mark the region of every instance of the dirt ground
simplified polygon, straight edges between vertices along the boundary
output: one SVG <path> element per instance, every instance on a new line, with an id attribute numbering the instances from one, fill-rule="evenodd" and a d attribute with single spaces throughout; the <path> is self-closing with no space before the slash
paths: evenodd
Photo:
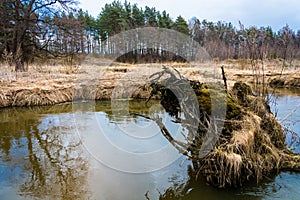
<path id="1" fill-rule="evenodd" d="M 99 100 L 103 99 L 136 98 L 147 98 L 151 92 L 145 85 L 149 84 L 149 76 L 161 70 L 163 65 L 173 67 L 179 71 L 181 75 L 191 80 L 196 80 L 202 82 L 223 82 L 221 70 L 221 66 L 224 67 L 228 85 L 230 87 L 237 81 L 242 81 L 247 83 L 264 82 L 267 84 L 271 83 L 275 86 L 286 87 L 300 87 L 300 61 L 295 61 L 290 65 L 283 67 L 283 61 L 278 60 L 266 61 L 263 63 L 257 63 L 254 67 L 249 60 L 241 60 L 213 61 L 205 63 L 194 63 L 134 64 L 115 63 L 107 59 L 95 58 L 88 58 L 79 66 L 37 64 L 28 66 L 28 72 L 13 72 L 12 67 L 4 64 L 0 65 L 0 107 L 42 105 L 48 105 L 61 103 L 79 99 L 95 99 Z"/>

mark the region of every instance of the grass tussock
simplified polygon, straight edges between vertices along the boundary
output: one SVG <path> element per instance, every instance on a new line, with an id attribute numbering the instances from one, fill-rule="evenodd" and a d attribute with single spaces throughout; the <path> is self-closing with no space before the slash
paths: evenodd
<path id="1" fill-rule="evenodd" d="M 0 94 L 0 101 L 1 107 L 16 106 L 25 106 L 44 105 L 51 105 L 66 102 L 72 101 L 73 91 L 71 88 L 46 90 L 41 89 L 37 88 L 32 88 L 34 89 L 22 89 L 15 91 L 14 91 L 10 94 Z"/>
<path id="2" fill-rule="evenodd" d="M 242 118 L 233 120 L 227 120 L 223 130 L 224 133 L 228 128 L 233 130 L 230 135 L 226 134 L 221 135 L 218 143 L 212 152 L 207 155 L 204 159 L 199 160 L 199 166 L 198 173 L 204 176 L 209 184 L 222 188 L 227 187 L 236 187 L 240 186 L 246 181 L 254 180 L 258 182 L 266 176 L 273 174 L 282 170 L 299 170 L 300 166 L 300 156 L 293 153 L 286 147 L 285 140 L 285 135 L 280 125 L 274 116 L 270 111 L 264 99 L 252 95 L 251 89 L 245 84 L 238 82 L 233 89 L 230 94 L 235 103 L 242 109 Z"/>

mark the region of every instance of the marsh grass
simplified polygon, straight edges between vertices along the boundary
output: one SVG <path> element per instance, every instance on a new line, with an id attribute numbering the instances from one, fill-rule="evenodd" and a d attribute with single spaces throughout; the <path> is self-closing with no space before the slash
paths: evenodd
<path id="1" fill-rule="evenodd" d="M 131 78 L 133 79 L 127 83 L 130 84 L 141 85 L 147 81 L 146 77 L 142 76 L 143 73 L 147 74 L 151 71 L 156 71 L 161 68 L 161 64 L 157 63 L 137 64 L 120 63 L 113 61 L 105 57 L 89 56 L 83 57 L 80 61 L 71 63 L 60 59 L 36 60 L 34 63 L 28 64 L 28 70 L 25 72 L 14 72 L 14 66 L 9 64 L 10 55 L 8 54 L 5 62 L 0 65 L 0 80 L 1 84 L 0 103 L 1 107 L 17 105 L 21 102 L 20 105 L 33 105 L 45 102 L 44 104 L 55 103 L 60 101 L 73 100 L 70 98 L 62 97 L 58 97 L 57 100 L 53 97 L 56 90 L 64 90 L 70 96 L 72 87 L 80 81 L 89 83 L 89 80 L 99 80 L 95 83 L 99 85 L 96 95 L 96 100 L 101 98 L 110 99 L 111 91 L 114 87 L 117 81 L 122 79 L 122 77 Z M 228 86 L 231 88 L 236 80 L 240 80 L 251 83 L 253 80 L 253 75 L 248 61 L 226 60 L 228 61 L 219 61 L 215 63 L 210 62 L 206 63 L 182 63 L 170 62 L 168 65 L 175 68 L 185 77 L 190 80 L 196 80 L 204 83 L 208 79 L 221 79 L 218 75 L 220 72 L 220 66 L 224 66 L 228 82 Z M 300 61 L 295 60 L 290 67 L 286 67 L 281 77 L 285 83 L 294 86 L 300 85 Z M 280 73 L 280 67 L 277 66 L 283 61 L 277 60 L 269 61 L 264 61 L 266 81 L 267 82 L 276 78 L 276 74 Z M 133 96 L 141 98 L 147 98 L 146 90 L 139 88 L 134 92 Z M 240 61 L 246 64 L 245 69 L 241 70 L 239 66 Z M 139 76 L 134 76 L 130 77 L 126 74 L 132 74 L 136 71 Z M 22 98 L 27 99 L 28 103 L 23 102 Z M 33 90 L 37 88 L 42 90 Z M 14 98 L 18 96 L 17 100 Z"/>

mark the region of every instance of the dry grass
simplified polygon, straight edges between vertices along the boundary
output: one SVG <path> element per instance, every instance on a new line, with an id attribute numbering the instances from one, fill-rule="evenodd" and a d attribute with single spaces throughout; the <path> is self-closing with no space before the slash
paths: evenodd
<path id="1" fill-rule="evenodd" d="M 0 107 L 17 106 L 45 105 L 54 104 L 70 101 L 74 99 L 111 99 L 114 88 L 118 86 L 123 93 L 120 98 L 133 96 L 142 98 L 146 98 L 150 92 L 145 88 L 139 88 L 146 83 L 148 77 L 153 70 L 155 71 L 159 70 L 161 66 L 156 68 L 153 64 L 145 65 L 138 65 L 134 66 L 126 64 L 114 63 L 109 63 L 107 59 L 103 60 L 94 59 L 84 61 L 81 66 L 69 66 L 58 64 L 48 65 L 30 65 L 27 72 L 14 72 L 10 66 L 4 64 L 0 66 L 0 81 L 1 85 L 0 96 Z M 133 88 L 130 94 L 125 93 L 130 89 L 128 88 Z"/>
<path id="2" fill-rule="evenodd" d="M 229 85 L 233 85 L 235 81 L 241 81 L 252 84 L 259 82 L 256 84 L 262 84 L 264 81 L 267 85 L 274 80 L 279 79 L 285 81 L 283 87 L 300 87 L 300 82 L 295 83 L 295 80 L 300 77 L 300 60 L 295 60 L 288 65 L 281 60 L 280 59 L 276 60 L 266 60 L 262 63 L 261 61 L 257 61 L 257 66 L 258 68 L 254 70 L 250 60 L 240 59 L 242 60 L 229 60 L 222 62 L 218 63 L 219 66 L 224 66 L 227 77 L 229 81 Z M 262 66 L 265 68 L 262 70 Z"/>
<path id="3" fill-rule="evenodd" d="M 111 99 L 112 90 L 117 86 L 124 84 L 131 88 L 135 87 L 137 91 L 131 91 L 133 97 L 146 98 L 149 93 L 146 88 L 138 87 L 147 83 L 149 75 L 160 70 L 163 64 L 156 63 L 138 64 L 134 65 L 114 62 L 106 58 L 89 56 L 81 60 L 81 65 L 72 64 L 59 60 L 49 60 L 46 62 L 39 62 L 29 65 L 27 72 L 14 72 L 14 67 L 8 64 L 10 56 L 6 55 L 8 61 L 0 66 L 0 81 L 1 85 L 0 96 L 0 107 L 13 106 L 36 105 L 43 105 L 59 103 L 67 101 L 72 101 L 73 96 L 78 99 L 82 98 Z M 201 63 L 165 63 L 165 65 L 174 67 L 184 76 L 188 79 L 203 82 L 214 80 L 221 80 L 221 74 L 220 67 L 224 65 L 229 87 L 233 85 L 235 81 L 240 80 L 250 83 L 253 82 L 253 74 L 248 60 L 230 60 L 224 61 Z M 300 61 L 294 61 L 290 67 L 286 67 L 282 75 L 278 75 L 281 71 L 281 60 L 265 61 L 265 75 L 269 81 L 277 79 L 283 79 L 284 84 L 296 87 L 300 87 Z M 84 87 L 84 91 L 74 91 L 75 84 L 78 87 Z M 97 85 L 97 88 L 89 89 L 90 84 Z M 125 91 L 119 96 L 128 97 Z"/>
<path id="4" fill-rule="evenodd" d="M 264 177 L 283 170 L 299 170 L 300 166 L 300 155 L 296 155 L 289 150 L 286 146 L 284 133 L 281 126 L 274 116 L 267 107 L 265 101 L 260 97 L 255 97 L 250 94 L 243 96 L 238 96 L 239 92 L 233 90 L 231 95 L 235 99 L 235 103 L 239 104 L 243 109 L 242 119 L 227 121 L 227 128 L 233 127 L 230 136 L 226 135 L 222 135 L 216 148 L 203 159 L 199 161 L 200 168 L 198 173 L 204 175 L 208 183 L 218 187 L 235 187 L 240 186 L 246 181 L 252 180 L 261 181 Z"/>

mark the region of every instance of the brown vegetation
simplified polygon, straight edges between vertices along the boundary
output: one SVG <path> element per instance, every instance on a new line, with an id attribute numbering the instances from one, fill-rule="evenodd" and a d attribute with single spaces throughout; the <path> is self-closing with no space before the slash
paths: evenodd
<path id="1" fill-rule="evenodd" d="M 23 106 L 46 105 L 50 105 L 78 100 L 98 100 L 111 99 L 113 89 L 119 84 L 121 84 L 120 80 L 124 77 L 131 67 L 117 64 L 107 67 L 106 60 L 102 60 L 96 63 L 101 65 L 96 67 L 94 64 L 90 64 L 81 68 L 79 67 L 69 67 L 69 65 L 55 65 L 47 66 L 31 65 L 29 72 L 12 72 L 9 66 L 1 66 L 1 74 L 0 81 L 1 85 L 0 96 L 0 107 Z M 151 93 L 145 88 L 138 88 L 145 83 L 145 80 L 139 79 L 134 80 L 128 79 L 125 84 L 132 87 L 136 87 L 137 91 L 132 94 L 132 97 L 145 98 Z M 100 62 L 104 62 L 104 67 Z"/>
<path id="2" fill-rule="evenodd" d="M 254 85 L 255 84 L 262 85 L 264 81 L 264 84 L 273 87 L 288 87 L 293 88 L 300 87 L 300 82 L 298 81 L 300 76 L 300 65 L 299 60 L 295 60 L 289 65 L 284 65 L 285 60 L 276 59 L 260 61 L 257 61 L 260 68 L 263 68 L 263 70 L 261 69 L 254 70 L 251 63 L 252 61 L 248 59 L 242 59 L 238 60 L 229 60 L 217 63 L 220 66 L 224 66 L 227 78 L 232 88 L 235 81 L 240 81 Z"/>
<path id="3" fill-rule="evenodd" d="M 152 86 L 155 91 L 160 93 L 162 104 L 167 111 L 171 109 L 170 113 L 178 118 L 176 121 L 180 121 L 190 131 L 185 137 L 185 141 L 179 141 L 172 137 L 172 135 L 164 126 L 159 119 L 152 119 L 158 124 L 167 140 L 182 154 L 187 156 L 193 161 L 193 165 L 196 177 L 203 176 L 209 184 L 218 187 L 236 187 L 241 186 L 244 182 L 252 180 L 261 181 L 264 177 L 283 170 L 300 170 L 300 155 L 295 154 L 287 148 L 285 141 L 285 135 L 281 126 L 272 113 L 265 99 L 260 96 L 254 96 L 251 87 L 241 82 L 236 82 L 231 90 L 226 95 L 226 115 L 222 129 L 218 129 L 218 123 L 223 120 L 221 115 L 213 116 L 213 105 L 217 102 L 222 102 L 222 90 L 216 86 L 211 86 L 195 82 L 191 82 L 198 102 L 200 111 L 199 116 L 195 116 L 195 109 L 194 105 L 187 105 L 186 102 L 191 102 L 195 97 L 189 95 L 182 100 L 177 94 L 177 88 L 183 89 L 182 79 L 167 69 L 164 70 L 171 76 L 161 79 L 156 79 Z M 198 123 L 197 133 L 193 132 L 190 128 L 196 125 L 194 123 L 195 119 Z M 183 119 L 175 113 L 180 112 L 184 114 Z M 166 84 L 172 80 L 172 86 Z M 176 96 L 178 101 L 173 100 Z"/>
<path id="4" fill-rule="evenodd" d="M 73 65 L 63 62 L 63 60 L 49 61 L 45 63 L 30 65 L 28 72 L 13 72 L 13 67 L 8 64 L 0 65 L 0 81 L 1 85 L 0 96 L 0 107 L 15 106 L 44 105 L 48 105 L 72 101 L 74 99 L 110 99 L 113 90 L 117 84 L 121 84 L 120 80 L 122 80 L 122 84 L 126 84 L 136 88 L 129 97 L 145 99 L 150 95 L 149 85 L 143 86 L 148 80 L 147 71 L 136 71 L 139 76 L 128 79 L 127 75 L 137 69 L 142 70 L 149 69 L 158 71 L 161 67 L 161 64 L 138 64 L 134 65 L 118 63 L 111 63 L 111 61 L 102 57 L 97 58 L 91 57 L 87 57 L 81 66 Z M 251 69 L 251 65 L 249 60 L 226 60 L 228 61 L 201 63 L 179 63 L 173 62 L 167 64 L 176 68 L 182 75 L 190 80 L 194 80 L 203 82 L 205 77 L 217 77 L 221 72 L 221 66 L 224 67 L 229 88 L 237 81 L 241 81 L 252 84 L 255 82 L 255 75 Z M 267 83 L 277 87 L 300 87 L 300 78 L 299 67 L 300 65 L 298 61 L 294 61 L 292 66 L 286 68 L 282 71 L 280 59 L 279 60 L 265 61 L 265 73 L 260 75 L 259 80 L 264 76 Z M 76 95 L 74 86 L 85 88 L 85 92 L 76 90 Z M 96 91 L 89 91 L 91 84 L 98 88 Z"/>
<path id="5" fill-rule="evenodd" d="M 209 183 L 217 187 L 240 186 L 244 181 L 255 180 L 258 182 L 266 176 L 276 173 L 281 170 L 299 170 L 300 166 L 299 162 L 300 156 L 294 154 L 286 148 L 285 139 L 285 135 L 280 124 L 277 121 L 263 98 L 253 96 L 250 88 L 241 82 L 237 82 L 234 86 L 230 94 L 236 104 L 241 108 L 242 114 L 240 119 L 227 120 L 223 131 L 226 135 L 222 134 L 218 144 L 211 153 L 210 153 L 203 159 L 199 161 L 199 169 L 198 174 L 204 175 Z"/>

